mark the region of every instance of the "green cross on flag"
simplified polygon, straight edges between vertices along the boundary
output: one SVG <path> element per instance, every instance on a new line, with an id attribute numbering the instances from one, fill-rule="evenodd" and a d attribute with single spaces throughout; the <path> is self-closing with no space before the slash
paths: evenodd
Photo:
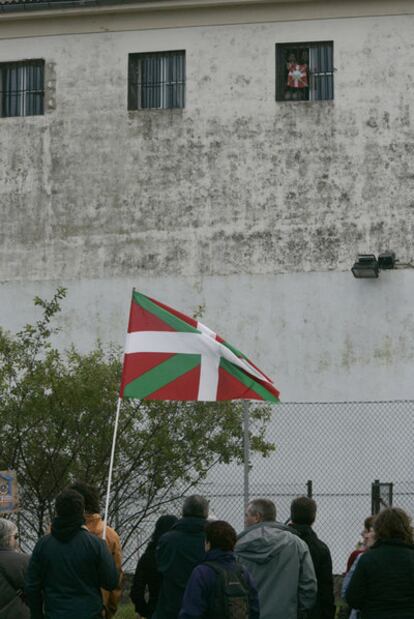
<path id="1" fill-rule="evenodd" d="M 240 352 L 203 324 L 149 297 L 134 291 L 132 299 L 126 343 L 120 395 L 121 398 L 129 398 L 163 400 L 190 400 L 211 401 L 240 399 L 278 402 L 279 393 L 270 379 Z"/>

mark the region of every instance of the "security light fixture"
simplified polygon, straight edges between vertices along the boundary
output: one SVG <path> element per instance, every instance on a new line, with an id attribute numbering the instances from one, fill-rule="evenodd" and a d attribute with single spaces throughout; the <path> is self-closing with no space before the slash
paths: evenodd
<path id="1" fill-rule="evenodd" d="M 391 251 L 387 251 L 382 253 L 378 256 L 378 265 L 380 270 L 386 270 L 393 269 L 395 265 L 396 261 L 396 257 L 395 252 Z"/>
<path id="2" fill-rule="evenodd" d="M 357 260 L 354 264 L 351 270 L 355 278 L 378 278 L 379 272 L 379 265 L 375 255 L 371 254 L 360 254 L 357 256 Z"/>
<path id="3" fill-rule="evenodd" d="M 351 270 L 355 278 L 378 278 L 380 272 L 378 271 L 394 269 L 397 262 L 395 252 L 389 250 L 378 255 L 378 261 L 374 254 L 358 254 L 356 261 Z"/>

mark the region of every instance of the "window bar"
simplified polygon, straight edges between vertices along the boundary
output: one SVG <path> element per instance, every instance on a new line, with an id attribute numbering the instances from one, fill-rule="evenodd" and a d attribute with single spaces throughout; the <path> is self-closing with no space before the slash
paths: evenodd
<path id="1" fill-rule="evenodd" d="M 25 107 L 25 114 L 31 114 L 34 110 L 34 64 L 29 64 L 26 71 L 27 75 L 27 99 Z"/>

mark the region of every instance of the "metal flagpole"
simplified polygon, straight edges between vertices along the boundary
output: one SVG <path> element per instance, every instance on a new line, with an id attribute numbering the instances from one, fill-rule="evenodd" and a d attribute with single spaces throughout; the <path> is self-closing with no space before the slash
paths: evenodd
<path id="1" fill-rule="evenodd" d="M 249 409 L 249 403 L 246 399 L 243 402 L 243 423 L 244 445 L 244 507 L 246 508 L 249 502 L 249 484 L 250 462 L 250 443 L 249 428 L 250 424 Z"/>
<path id="2" fill-rule="evenodd" d="M 112 477 L 113 466 L 114 460 L 115 450 L 119 419 L 121 403 L 122 399 L 118 397 L 118 402 L 117 406 L 115 422 L 114 429 L 112 445 L 110 461 L 109 473 L 105 506 L 104 521 L 104 526 L 102 538 L 105 540 L 106 538 L 106 531 L 108 515 L 110 494 Z"/>

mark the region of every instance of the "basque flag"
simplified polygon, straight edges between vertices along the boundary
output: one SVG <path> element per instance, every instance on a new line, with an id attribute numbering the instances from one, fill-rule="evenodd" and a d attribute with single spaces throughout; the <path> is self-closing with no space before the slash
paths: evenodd
<path id="1" fill-rule="evenodd" d="M 157 301 L 134 290 L 131 305 L 123 368 L 120 397 L 138 399 L 212 401 L 242 399 L 278 402 L 279 393 L 272 381 L 240 352 L 203 324 Z"/>

